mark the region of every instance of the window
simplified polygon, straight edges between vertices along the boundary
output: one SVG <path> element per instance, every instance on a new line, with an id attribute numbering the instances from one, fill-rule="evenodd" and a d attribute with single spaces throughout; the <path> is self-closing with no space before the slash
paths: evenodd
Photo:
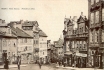
<path id="1" fill-rule="evenodd" d="M 91 19 L 90 23 L 93 24 L 94 22 L 94 13 L 91 13 Z"/>
<path id="2" fill-rule="evenodd" d="M 93 33 L 94 32 L 90 31 L 90 42 L 94 41 L 93 40 Z"/>
<path id="3" fill-rule="evenodd" d="M 82 33 L 83 31 L 83 26 L 82 28 Z"/>
<path id="4" fill-rule="evenodd" d="M 104 7 L 102 10 L 102 21 L 104 21 Z"/>
<path id="5" fill-rule="evenodd" d="M 97 42 L 97 31 L 95 31 L 95 42 Z"/>
<path id="6" fill-rule="evenodd" d="M 94 3 L 94 0 L 91 0 L 91 5 L 95 4 Z"/>
<path id="7" fill-rule="evenodd" d="M 99 32 L 98 30 L 97 33 L 97 41 L 98 43 Z"/>
<path id="8" fill-rule="evenodd" d="M 98 0 L 96 0 L 96 3 L 100 1 Z"/>
<path id="9" fill-rule="evenodd" d="M 103 25 L 102 34 L 102 42 L 104 42 L 104 27 Z"/>
<path id="10" fill-rule="evenodd" d="M 96 11 L 95 16 L 95 23 L 99 23 L 99 11 Z"/>
<path id="11" fill-rule="evenodd" d="M 36 40 L 36 44 L 38 44 L 38 40 Z"/>
<path id="12" fill-rule="evenodd" d="M 43 54 L 44 56 L 44 51 Z"/>

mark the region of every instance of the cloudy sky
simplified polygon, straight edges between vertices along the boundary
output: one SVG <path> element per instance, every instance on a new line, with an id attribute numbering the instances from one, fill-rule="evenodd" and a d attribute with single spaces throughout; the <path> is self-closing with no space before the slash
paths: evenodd
<path id="1" fill-rule="evenodd" d="M 76 16 L 79 17 L 81 12 L 83 12 L 84 15 L 88 16 L 88 0 L 0 0 L 0 18 L 4 20 L 8 23 L 11 21 L 18 21 L 22 19 L 23 20 L 35 21 L 34 20 L 38 21 L 39 25 L 40 28 L 48 35 L 48 39 L 52 40 L 53 41 L 58 40 L 61 34 L 62 37 L 62 31 L 64 28 L 64 20 L 65 16 L 68 17 L 72 16 Z"/>

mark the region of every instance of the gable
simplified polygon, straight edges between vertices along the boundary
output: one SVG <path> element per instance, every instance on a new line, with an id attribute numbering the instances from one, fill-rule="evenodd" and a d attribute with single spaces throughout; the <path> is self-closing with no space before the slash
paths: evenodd
<path id="1" fill-rule="evenodd" d="M 80 16 L 77 22 L 79 23 L 84 22 L 85 22 L 84 17 Z"/>

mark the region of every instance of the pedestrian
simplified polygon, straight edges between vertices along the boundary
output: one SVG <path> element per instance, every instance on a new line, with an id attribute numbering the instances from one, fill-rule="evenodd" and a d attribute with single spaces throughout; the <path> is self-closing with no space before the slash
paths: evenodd
<path id="1" fill-rule="evenodd" d="M 9 69 L 9 62 L 7 58 L 5 61 L 4 69 L 5 68 L 7 70 Z"/>
<path id="2" fill-rule="evenodd" d="M 21 61 L 21 57 L 19 55 L 17 58 L 17 62 L 18 70 L 20 70 Z"/>
<path id="3" fill-rule="evenodd" d="M 40 70 L 41 69 L 41 65 L 42 67 L 40 60 L 38 63 L 39 65 Z"/>

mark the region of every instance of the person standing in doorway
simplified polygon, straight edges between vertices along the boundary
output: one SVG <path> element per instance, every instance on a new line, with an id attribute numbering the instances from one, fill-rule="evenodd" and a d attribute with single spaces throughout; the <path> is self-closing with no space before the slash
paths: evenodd
<path id="1" fill-rule="evenodd" d="M 21 57 L 19 55 L 17 58 L 17 62 L 18 70 L 20 70 L 21 61 Z"/>

